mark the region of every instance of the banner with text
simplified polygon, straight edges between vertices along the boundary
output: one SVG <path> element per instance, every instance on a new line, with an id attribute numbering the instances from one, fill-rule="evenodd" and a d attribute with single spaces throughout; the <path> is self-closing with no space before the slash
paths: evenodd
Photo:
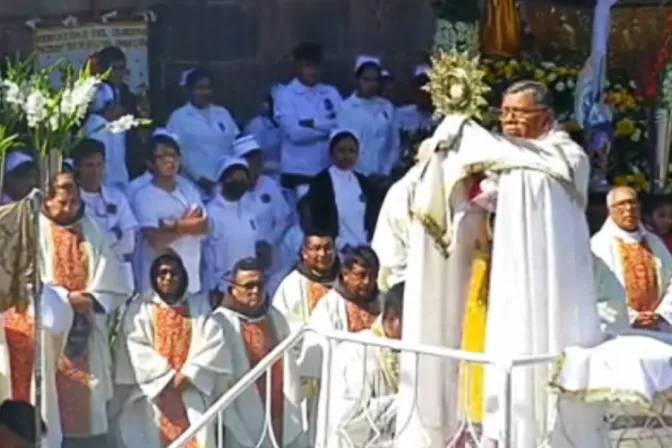
<path id="1" fill-rule="evenodd" d="M 48 67 L 60 59 L 64 59 L 70 62 L 74 67 L 79 68 L 85 64 L 89 56 L 107 46 L 116 46 L 123 50 L 126 55 L 128 73 L 126 82 L 134 92 L 145 91 L 148 87 L 148 31 L 147 22 L 131 22 L 100 24 L 88 24 L 69 27 L 58 27 L 38 29 L 34 30 L 34 49 L 37 55 L 37 60 L 40 67 Z M 52 81 L 56 85 L 61 82 L 56 72 Z"/>

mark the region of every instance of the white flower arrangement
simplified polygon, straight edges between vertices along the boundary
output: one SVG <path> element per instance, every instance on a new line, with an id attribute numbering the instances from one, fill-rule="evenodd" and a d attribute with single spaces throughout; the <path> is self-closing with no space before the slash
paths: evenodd
<path id="1" fill-rule="evenodd" d="M 662 109 L 672 110 L 672 64 L 668 64 L 665 69 L 663 76 L 662 81 L 660 92 L 660 105 Z"/>

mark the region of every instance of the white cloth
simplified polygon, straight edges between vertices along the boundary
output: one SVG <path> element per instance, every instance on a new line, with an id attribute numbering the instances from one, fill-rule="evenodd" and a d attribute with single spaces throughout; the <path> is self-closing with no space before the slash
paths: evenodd
<path id="1" fill-rule="evenodd" d="M 264 173 L 279 174 L 280 168 L 282 137 L 282 133 L 280 127 L 268 117 L 263 115 L 258 115 L 251 120 L 244 129 L 245 134 L 253 135 L 260 146 L 264 155 Z"/>
<path id="2" fill-rule="evenodd" d="M 298 329 L 309 322 L 311 314 L 309 299 L 308 295 L 309 291 L 310 280 L 295 269 L 287 275 L 281 283 L 273 297 L 272 301 L 273 305 L 286 319 L 292 331 L 298 331 Z"/>
<path id="3" fill-rule="evenodd" d="M 375 174 L 388 174 L 398 159 L 399 133 L 395 123 L 395 112 L 394 107 L 390 101 L 381 97 L 376 97 L 369 99 L 361 98 L 354 93 L 344 101 L 337 115 L 338 126 L 355 132 L 359 141 L 359 156 L 355 170 L 366 175 Z"/>
<path id="4" fill-rule="evenodd" d="M 122 329 L 124 337 L 119 339 L 115 378 L 115 383 L 119 397 L 124 397 L 117 423 L 118 436 L 127 448 L 136 447 L 161 448 L 161 439 L 157 425 L 161 412 L 154 401 L 178 373 L 156 349 L 154 308 L 168 306 L 153 293 L 131 303 L 125 314 Z M 216 399 L 215 390 L 218 376 L 232 373 L 230 354 L 224 349 L 225 341 L 221 327 L 210 318 L 211 310 L 208 298 L 203 295 L 189 296 L 186 301 L 191 323 L 191 338 L 188 357 L 179 372 L 188 378 L 191 384 L 181 396 L 191 424 L 201 420 L 203 414 Z M 208 425 L 195 436 L 199 446 L 205 448 L 215 448 L 214 425 Z"/>
<path id="5" fill-rule="evenodd" d="M 267 274 L 270 278 L 284 269 L 279 252 L 283 237 L 290 225 L 292 217 L 292 212 L 282 192 L 280 184 L 268 176 L 261 175 L 255 186 L 241 200 L 244 206 L 252 215 L 257 226 L 258 236 L 260 240 L 266 241 L 273 247 L 272 264 Z M 272 294 L 272 290 L 267 291 Z"/>
<path id="6" fill-rule="evenodd" d="M 34 163 L 33 158 L 29 155 L 21 151 L 13 151 L 6 154 L 4 162 L 4 173 L 6 174 L 10 173 L 19 166 L 25 163 Z"/>
<path id="7" fill-rule="evenodd" d="M 383 370 L 380 357 L 390 355 L 384 353 L 387 349 L 354 343 L 343 342 L 338 346 L 333 356 L 329 407 L 328 448 L 375 448 L 390 447 L 394 439 L 397 400 L 396 391 Z M 359 333 L 365 336 L 374 336 L 372 331 L 366 330 Z"/>
<path id="8" fill-rule="evenodd" d="M 365 64 L 373 64 L 379 67 L 382 66 L 380 58 L 374 56 L 368 55 L 358 55 L 355 61 L 354 71 L 355 73 Z"/>
<path id="9" fill-rule="evenodd" d="M 352 171 L 344 171 L 332 165 L 328 170 L 332 182 L 335 199 L 335 203 L 338 214 L 339 234 L 336 241 L 336 246 L 340 249 L 347 245 L 356 246 L 369 243 L 365 225 L 366 199 L 357 178 Z"/>
<path id="10" fill-rule="evenodd" d="M 395 112 L 395 119 L 397 132 L 403 131 L 409 133 L 415 133 L 421 130 L 428 130 L 432 128 L 435 123 L 431 112 L 420 111 L 416 105 L 412 104 L 398 107 Z"/>
<path id="11" fill-rule="evenodd" d="M 72 323 L 73 311 L 67 299 L 67 292 L 62 288 L 55 288 L 51 286 L 44 286 L 41 299 L 42 319 L 42 329 L 41 333 L 42 343 L 42 402 L 41 406 L 42 418 L 47 423 L 49 430 L 43 444 L 44 448 L 61 448 L 62 435 L 56 385 L 56 367 L 66 341 L 66 337 Z M 0 402 L 12 398 L 12 389 L 9 350 L 7 343 L 3 318 L 3 314 L 0 314 Z M 31 401 L 34 405 L 34 376 L 31 382 Z M 33 305 L 31 304 L 28 311 L 29 315 L 33 316 Z"/>
<path id="12" fill-rule="evenodd" d="M 294 224 L 288 229 L 283 238 L 279 248 L 279 263 L 286 274 L 288 274 L 293 268 L 297 261 L 297 257 L 302 246 L 303 245 L 304 235 L 300 225 Z"/>
<path id="13" fill-rule="evenodd" d="M 256 243 L 259 238 L 258 227 L 253 216 L 240 201 L 236 202 L 228 201 L 218 194 L 207 206 L 208 215 L 210 220 L 210 231 L 205 243 L 204 258 L 204 277 L 208 291 L 217 290 L 226 291 L 229 285 L 230 275 L 235 263 L 244 258 L 256 257 Z"/>
<path id="14" fill-rule="evenodd" d="M 604 328 L 613 333 L 620 333 L 625 330 L 629 329 L 637 316 L 637 312 L 629 308 L 625 287 L 624 270 L 618 248 L 616 238 L 620 238 L 627 244 L 638 244 L 643 238 L 652 251 L 656 270 L 657 286 L 660 302 L 654 311 L 664 319 L 668 332 L 672 321 L 672 256 L 663 242 L 656 235 L 641 227 L 639 232 L 629 235 L 617 227 L 609 218 L 600 230 L 591 238 L 591 247 L 594 259 L 595 290 L 598 302 L 598 311 Z"/>
<path id="15" fill-rule="evenodd" d="M 126 188 L 124 192 L 130 204 L 132 204 L 136 193 L 145 186 L 151 183 L 153 179 L 153 175 L 150 171 L 146 171 L 134 179 L 130 181 Z M 178 184 L 186 183 L 190 184 L 191 188 L 196 188 L 194 184 L 190 180 L 185 177 L 178 174 L 176 179 Z"/>
<path id="16" fill-rule="evenodd" d="M 101 186 L 101 191 L 97 193 L 92 193 L 81 190 L 80 196 L 85 205 L 85 212 L 98 226 L 108 241 L 111 249 L 122 264 L 124 277 L 129 289 L 134 289 L 134 279 L 131 258 L 134 252 L 138 223 L 124 194 L 116 188 Z"/>
<path id="17" fill-rule="evenodd" d="M 267 434 L 262 445 L 257 445 L 262 437 L 265 421 L 271 419 L 266 414 L 264 406 L 255 385 L 252 385 L 236 400 L 223 411 L 223 419 L 226 430 L 224 445 L 228 448 L 252 448 L 257 447 L 268 448 L 272 446 Z M 283 417 L 284 421 L 283 440 L 277 445 L 290 448 L 308 448 L 308 444 L 303 426 L 304 420 L 300 406 L 303 399 L 295 351 L 287 350 L 283 358 L 284 390 L 285 399 Z M 241 317 L 234 311 L 221 307 L 213 312 L 213 317 L 224 330 L 225 348 L 229 352 L 232 359 L 233 375 L 219 377 L 218 393 L 226 393 L 231 386 L 251 369 L 246 348 L 241 336 Z M 273 332 L 275 342 L 281 341 L 291 334 L 285 318 L 272 307 L 266 316 L 270 321 L 269 330 Z"/>
<path id="18" fill-rule="evenodd" d="M 92 220 L 85 216 L 78 221 L 84 240 L 83 246 L 88 258 L 89 275 L 85 292 L 91 294 L 103 309 L 105 313 L 94 313 L 91 319 L 92 327 L 88 343 L 90 403 L 90 435 L 104 435 L 108 430 L 107 403 L 113 396 L 112 380 L 110 370 L 111 362 L 107 321 L 107 317 L 116 311 L 132 293 L 123 279 L 123 270 L 118 259 L 112 252 L 103 234 Z M 52 230 L 52 222 L 41 213 L 39 218 L 40 232 L 40 273 L 45 286 L 54 285 L 54 276 Z M 67 298 L 67 292 L 60 288 L 54 288 L 60 291 L 64 300 Z M 66 329 L 70 332 L 70 324 Z"/>
<path id="19" fill-rule="evenodd" d="M 91 114 L 84 125 L 84 132 L 87 137 L 100 141 L 105 147 L 105 162 L 104 185 L 124 190 L 129 182 L 129 176 L 126 163 L 126 138 L 125 133 L 113 133 L 107 129 L 108 122 L 103 116 L 95 114 Z"/>
<path id="20" fill-rule="evenodd" d="M 131 204 L 140 228 L 159 228 L 161 220 L 169 219 L 178 220 L 190 209 L 199 208 L 208 216 L 199 193 L 190 183 L 182 182 L 177 182 L 177 188 L 171 193 L 157 187 L 151 182 L 139 189 L 133 199 Z M 201 280 L 200 276 L 201 262 L 201 245 L 205 237 L 204 235 L 184 235 L 173 242 L 170 246 L 182 259 L 189 278 L 188 292 L 195 293 L 201 291 Z M 151 288 L 149 274 L 150 267 L 156 255 L 156 251 L 150 247 L 144 239 L 139 248 L 141 253 L 139 270 L 140 274 L 136 281 L 140 293 L 148 292 Z"/>
<path id="21" fill-rule="evenodd" d="M 386 291 L 392 286 L 405 280 L 405 274 L 407 262 L 409 238 L 409 234 L 411 226 L 411 218 L 408 212 L 411 202 L 415 183 L 420 173 L 420 169 L 414 166 L 404 177 L 392 185 L 388 191 L 382 205 L 371 244 L 372 248 L 379 257 L 380 265 L 378 280 L 378 285 L 381 291 Z"/>
<path id="22" fill-rule="evenodd" d="M 187 176 L 193 181 L 198 181 L 201 177 L 213 181 L 217 181 L 216 170 L 221 159 L 232 154 L 232 145 L 235 138 L 240 132 L 236 123 L 227 109 L 216 105 L 211 105 L 204 109 L 196 109 L 190 102 L 172 113 L 167 124 L 167 128 L 179 137 L 182 151 L 183 168 Z"/>
<path id="23" fill-rule="evenodd" d="M 342 102 L 342 97 L 333 86 L 322 84 L 312 87 L 305 86 L 295 79 L 288 84 L 276 95 L 275 112 L 275 119 L 279 124 L 283 135 L 281 165 L 282 173 L 313 176 L 328 166 L 328 138 L 331 131 L 337 126 L 336 117 Z M 298 123 L 303 120 L 313 120 L 313 128 L 303 127 Z"/>
<path id="24" fill-rule="evenodd" d="M 474 123 L 460 117 L 448 116 L 435 132 L 436 141 L 446 143 L 450 149 L 429 154 L 429 160 L 420 164 L 424 171 L 414 194 L 412 212 L 446 230 L 439 241 L 431 237 L 418 219 L 411 222 L 406 277 L 407 304 L 404 314 L 404 339 L 409 342 L 460 348 L 461 328 L 472 256 L 475 225 L 468 214 L 460 223 L 451 222 L 455 212 L 468 201 L 461 181 L 477 168 L 500 172 L 491 269 L 486 354 L 504 359 L 530 354 L 558 354 L 570 345 L 591 346 L 602 340 L 594 299 L 589 237 L 583 209 L 586 200 L 589 169 L 588 156 L 565 133 L 554 131 L 538 140 L 515 140 L 495 136 Z M 427 447 L 440 447 L 456 427 L 458 363 L 414 357 L 410 354 L 402 354 L 398 425 L 404 425 L 397 433 L 397 447 L 408 446 L 425 437 Z M 548 365 L 514 370 L 512 389 L 513 410 L 512 445 L 518 448 L 537 448 L 547 436 L 553 416 L 553 404 L 548 399 L 546 386 L 549 376 Z M 502 430 L 501 373 L 497 368 L 486 368 L 484 387 L 485 400 L 484 433 L 489 438 L 499 439 Z M 447 258 L 437 247 L 437 243 L 450 252 Z M 571 428 L 574 434 L 589 428 Z M 454 139 L 460 129 L 462 138 Z"/>

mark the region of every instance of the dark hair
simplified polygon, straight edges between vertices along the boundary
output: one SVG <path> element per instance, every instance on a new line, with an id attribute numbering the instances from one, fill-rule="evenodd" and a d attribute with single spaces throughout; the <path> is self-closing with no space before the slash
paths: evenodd
<path id="1" fill-rule="evenodd" d="M 146 156 L 149 162 L 153 162 L 155 157 L 156 150 L 159 145 L 165 145 L 173 148 L 180 156 L 181 152 L 179 145 L 172 137 L 165 135 L 160 135 L 153 136 L 149 139 Z"/>
<path id="2" fill-rule="evenodd" d="M 651 214 L 660 208 L 667 206 L 672 206 L 672 195 L 666 194 L 656 194 L 645 197 L 643 200 L 645 210 L 647 214 Z"/>
<path id="3" fill-rule="evenodd" d="M 74 194 L 79 194 L 79 188 L 75 178 L 74 174 L 69 172 L 61 172 L 55 174 L 49 178 L 47 185 L 47 190 L 45 195 L 46 199 L 52 199 L 55 195 L 57 191 L 62 190 L 70 190 Z"/>
<path id="4" fill-rule="evenodd" d="M 521 93 L 527 93 L 531 94 L 536 104 L 546 109 L 553 110 L 553 95 L 544 85 L 536 81 L 528 80 L 523 80 L 510 85 L 504 92 L 503 96 Z"/>
<path id="5" fill-rule="evenodd" d="M 163 252 L 154 258 L 150 268 L 150 282 L 151 286 L 154 291 L 158 291 L 157 278 L 159 273 L 159 269 L 162 264 L 173 264 L 179 272 L 183 280 L 175 294 L 179 298 L 183 297 L 187 292 L 189 281 L 188 274 L 181 258 L 173 249 L 168 249 Z"/>
<path id="6" fill-rule="evenodd" d="M 403 318 L 403 309 L 405 285 L 403 281 L 392 286 L 383 296 L 383 311 L 382 316 L 384 320 L 391 315 L 396 317 Z"/>
<path id="7" fill-rule="evenodd" d="M 190 72 L 186 77 L 185 84 L 186 88 L 191 90 L 198 81 L 202 79 L 207 79 L 214 84 L 214 76 L 210 70 L 203 68 L 196 68 Z"/>
<path id="8" fill-rule="evenodd" d="M 33 444 L 37 443 L 37 438 L 35 420 L 36 410 L 33 405 L 24 401 L 6 399 L 0 405 L 0 426 L 4 426 L 28 444 Z M 47 428 L 45 422 L 41 419 L 40 425 L 41 437 L 47 433 Z"/>
<path id="9" fill-rule="evenodd" d="M 252 257 L 247 257 L 239 260 L 235 263 L 232 269 L 231 274 L 232 281 L 240 272 L 247 271 L 254 271 L 259 272 L 263 274 L 264 270 L 259 262 L 256 258 Z"/>
<path id="10" fill-rule="evenodd" d="M 101 142 L 97 140 L 89 138 L 86 138 L 77 144 L 72 151 L 71 155 L 73 160 L 73 164 L 77 166 L 85 159 L 92 156 L 99 154 L 105 159 L 105 145 Z"/>
<path id="11" fill-rule="evenodd" d="M 349 131 L 341 131 L 331 139 L 329 143 L 329 155 L 333 154 L 333 152 L 337 144 L 341 141 L 349 138 L 355 141 L 359 148 L 359 141 L 357 137 L 353 132 Z"/>
<path id="12" fill-rule="evenodd" d="M 320 64 L 323 59 L 323 50 L 322 46 L 316 43 L 310 42 L 303 42 L 296 46 L 293 52 L 294 60 L 297 62 L 306 62 L 314 64 Z"/>
<path id="13" fill-rule="evenodd" d="M 429 76 L 423 73 L 413 77 L 413 84 L 418 88 L 420 88 L 426 85 L 430 82 Z"/>
<path id="14" fill-rule="evenodd" d="M 360 245 L 353 248 L 349 248 L 344 252 L 342 265 L 343 269 L 350 270 L 354 265 L 358 265 L 370 270 L 378 270 L 380 266 L 379 258 L 373 249 L 365 245 Z"/>
<path id="15" fill-rule="evenodd" d="M 378 63 L 371 61 L 362 64 L 357 68 L 355 72 L 355 76 L 356 78 L 360 78 L 363 73 L 367 70 L 372 69 L 376 70 L 377 73 L 380 80 L 382 77 L 382 68 Z"/>
<path id="16" fill-rule="evenodd" d="M 121 61 L 125 61 L 126 57 L 125 53 L 119 48 L 114 46 L 109 46 L 104 48 L 99 52 L 97 57 L 99 66 L 103 71 L 107 71 L 114 62 Z"/>

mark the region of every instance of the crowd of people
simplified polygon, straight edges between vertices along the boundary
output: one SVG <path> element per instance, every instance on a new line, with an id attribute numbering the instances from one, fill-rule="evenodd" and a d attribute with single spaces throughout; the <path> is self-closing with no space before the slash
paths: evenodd
<path id="1" fill-rule="evenodd" d="M 425 133 L 434 127 L 430 96 L 422 90 L 430 67 L 420 64 L 413 73 L 414 104 L 395 108 L 384 95 L 392 84 L 379 58 L 359 56 L 354 64 L 355 90 L 345 101 L 334 87 L 320 82 L 321 47 L 306 42 L 295 49 L 296 78 L 270 91 L 265 110 L 241 130 L 228 110 L 212 103 L 214 79 L 206 69 L 188 70 L 180 81 L 188 100 L 171 114 L 165 126 L 155 128 L 144 148 L 144 171 L 136 170 L 127 156 L 133 136 L 109 134 L 103 126 L 128 110 L 125 55 L 114 47 L 98 54 L 98 63 L 112 74 L 95 95 L 84 130 L 88 137 L 71 150 L 61 172 L 46 186 L 40 218 L 39 267 L 44 287 L 42 298 L 42 406 L 46 447 L 167 447 L 197 420 L 209 406 L 294 331 L 307 324 L 319 329 L 367 334 L 388 339 L 401 339 L 410 223 L 408 211 L 420 174 L 404 165 L 407 135 Z M 291 350 L 224 412 L 221 433 L 213 424 L 205 426 L 186 447 L 213 447 L 220 433 L 226 448 L 275 446 L 298 448 L 314 446 L 320 396 L 329 396 L 329 448 L 370 446 L 373 437 L 381 446 L 394 440 L 399 372 L 398 354 L 392 350 L 344 343 L 335 348 L 330 390 L 320 387 L 322 356 L 319 343 L 307 336 L 299 350 Z M 596 306 L 604 326 L 615 333 L 631 326 L 664 332 L 672 321 L 672 257 L 665 244 L 642 226 L 637 195 L 628 188 L 616 188 L 607 197 L 610 217 L 593 240 Z M 468 198 L 480 211 L 471 285 L 465 317 L 465 349 L 484 351 L 488 282 L 497 179 L 483 173 L 467 177 Z M 25 309 L 13 308 L 2 314 L 3 329 L 0 333 L 0 399 L 32 402 L 34 394 L 34 318 L 31 304 Z M 501 114 L 504 136 L 534 140 L 556 130 L 549 93 L 542 85 L 527 80 L 506 91 Z M 37 176 L 37 166 L 29 152 L 15 151 L 6 156 L 2 203 L 9 209 L 21 210 Z M 477 423 L 484 417 L 482 373 L 475 373 L 468 415 Z M 672 208 L 667 200 L 653 206 L 652 223 L 661 233 L 671 226 Z M 587 190 L 587 157 L 579 160 L 577 190 Z M 578 242 L 583 234 L 581 228 L 572 234 Z"/>

